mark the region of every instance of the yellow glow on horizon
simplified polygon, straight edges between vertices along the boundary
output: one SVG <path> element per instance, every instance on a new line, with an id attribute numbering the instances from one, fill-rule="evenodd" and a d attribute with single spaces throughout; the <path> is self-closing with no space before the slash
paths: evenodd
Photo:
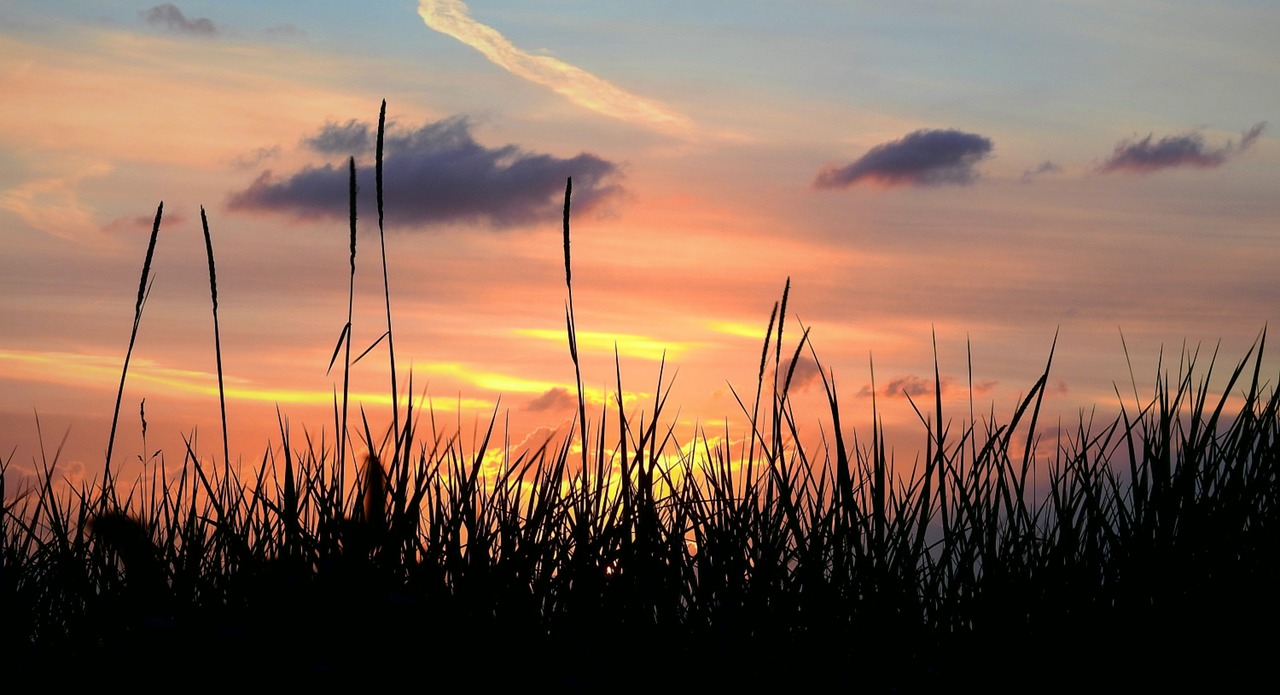
<path id="1" fill-rule="evenodd" d="M 453 376 L 485 389 L 501 392 L 530 393 L 542 393 L 559 388 L 567 388 L 562 384 L 546 381 L 535 380 L 492 372 L 477 371 L 458 363 L 433 363 L 426 366 L 426 371 Z"/>
<path id="2" fill-rule="evenodd" d="M 48 382 L 74 386 L 91 386 L 107 389 L 118 386 L 122 362 L 120 358 L 62 352 L 38 352 L 0 349 L 0 376 L 26 381 Z M 456 363 L 433 363 L 426 366 L 427 371 L 456 378 L 479 388 L 500 393 L 543 394 L 559 390 L 569 394 L 577 393 L 575 385 L 478 370 Z M 214 396 L 218 394 L 217 376 L 213 373 L 164 367 L 151 360 L 135 358 L 130 363 L 126 383 L 146 383 L 164 387 L 171 393 L 187 395 Z M 246 378 L 225 378 L 224 391 L 227 399 L 307 405 L 327 405 L 333 403 L 333 391 L 261 387 Z M 443 400 L 468 410 L 492 410 L 498 402 L 481 398 L 466 397 L 431 400 Z M 583 391 L 587 403 L 595 406 L 616 403 L 615 392 L 585 385 Z M 390 393 L 371 392 L 355 392 L 348 395 L 351 402 L 390 405 Z M 623 391 L 624 406 L 651 395 L 646 392 Z M 409 403 L 410 394 L 400 394 L 401 405 Z"/>
<path id="3" fill-rule="evenodd" d="M 559 390 L 571 394 L 576 392 L 576 385 L 530 379 L 511 375 L 475 370 L 459 363 L 433 363 L 426 366 L 427 371 L 452 376 L 484 389 L 504 393 L 542 394 Z M 586 401 L 593 405 L 610 404 L 615 403 L 614 393 L 595 387 L 584 386 L 583 391 Z M 638 398 L 648 397 L 649 394 L 641 392 L 623 392 L 622 397 L 624 405 L 634 402 Z"/>
<path id="4" fill-rule="evenodd" d="M 578 105 L 617 119 L 645 126 L 674 135 L 689 137 L 693 129 L 691 120 L 662 103 L 636 96 L 584 70 L 549 56 L 533 55 L 517 47 L 498 31 L 472 18 L 465 3 L 458 0 L 420 0 L 418 13 L 429 28 L 452 37 L 482 53 L 487 59 L 516 76 L 549 88 Z"/>
<path id="5" fill-rule="evenodd" d="M 665 359 L 675 359 L 698 344 L 690 342 L 664 342 L 650 337 L 633 334 L 585 331 L 577 331 L 576 336 L 579 349 L 582 350 L 613 354 L 616 347 L 619 356 L 630 357 L 655 361 Z M 563 330 L 537 329 L 515 329 L 514 334 L 567 344 L 567 339 Z"/>
<path id="6" fill-rule="evenodd" d="M 61 352 L 32 352 L 0 349 L 0 376 L 30 381 L 44 381 L 76 386 L 95 385 L 101 388 L 117 387 L 123 362 L 117 358 Z M 176 369 L 160 366 L 151 360 L 135 359 L 130 362 L 126 383 L 142 382 L 164 387 L 171 393 L 202 396 L 218 396 L 217 374 L 201 371 Z M 333 391 L 269 388 L 254 386 L 250 380 L 224 377 L 224 394 L 230 400 L 235 400 L 304 405 L 331 405 L 335 397 Z M 348 395 L 349 402 L 388 405 L 391 401 L 390 393 L 355 392 Z M 495 403 L 486 399 L 462 398 L 448 400 L 467 410 L 492 410 Z M 409 403 L 410 396 L 403 393 L 400 398 L 402 406 Z"/>
<path id="7" fill-rule="evenodd" d="M 0 375 L 30 381 L 46 381 L 74 385 L 93 383 L 104 386 L 110 386 L 118 383 L 123 361 L 119 358 L 63 352 L 37 352 L 0 349 Z M 128 377 L 157 384 L 192 389 L 204 388 L 200 381 L 211 380 L 216 385 L 216 376 L 206 372 L 161 367 L 153 361 L 145 359 L 133 359 L 130 364 Z M 39 368 L 38 372 L 23 368 Z"/>
<path id="8" fill-rule="evenodd" d="M 723 334 L 760 340 L 764 338 L 764 327 L 757 324 L 751 324 L 729 321 L 709 321 L 705 323 L 709 329 Z"/>

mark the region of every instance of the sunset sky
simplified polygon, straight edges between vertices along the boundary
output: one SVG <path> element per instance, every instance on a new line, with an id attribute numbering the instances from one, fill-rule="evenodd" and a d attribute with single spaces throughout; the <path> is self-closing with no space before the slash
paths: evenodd
<path id="1" fill-rule="evenodd" d="M 215 252 L 232 458 L 255 464 L 280 440 L 275 409 L 288 417 L 297 448 L 305 430 L 332 443 L 338 374 L 325 371 L 346 318 L 348 285 L 347 160 L 354 155 L 361 185 L 353 350 L 359 353 L 386 329 L 372 175 L 378 105 L 386 98 L 386 250 L 400 381 L 433 404 L 441 430 L 469 439 L 497 413 L 511 446 L 565 432 L 575 412 L 574 374 L 565 337 L 561 209 L 566 177 L 573 176 L 573 281 L 585 390 L 596 412 L 615 389 L 615 345 L 630 413 L 652 413 L 659 375 L 672 387 L 664 417 L 685 440 L 701 427 L 718 436 L 742 418 L 733 394 L 752 395 L 768 316 L 790 277 L 787 350 L 806 326 L 822 367 L 834 375 L 848 432 L 870 435 L 872 385 L 900 461 L 914 461 L 923 435 L 904 393 L 931 404 L 935 338 L 945 401 L 958 422 L 968 417 L 970 349 L 976 415 L 1005 419 L 1042 372 L 1056 336 L 1046 431 L 1133 400 L 1125 344 L 1141 396 L 1149 398 L 1160 354 L 1176 377 L 1180 356 L 1199 347 L 1202 368 L 1219 344 L 1218 384 L 1267 326 L 1280 326 L 1280 10 L 1271 0 L 1190 2 L 369 2 L 74 2 L 12 0 L 0 6 L 0 389 L 0 457 L 23 476 L 41 459 L 37 418 L 49 461 L 65 434 L 58 474 L 89 479 L 100 473 L 147 242 L 158 203 L 164 204 L 152 286 L 128 374 L 114 459 L 134 471 L 143 449 L 138 406 L 146 399 L 147 447 L 180 464 L 183 434 L 196 433 L 201 458 L 221 458 L 212 317 L 200 209 L 206 207 Z M 353 368 L 353 403 L 364 403 L 375 430 L 390 420 L 385 343 Z M 818 374 L 806 360 L 797 374 L 798 423 L 815 435 L 825 424 Z"/>

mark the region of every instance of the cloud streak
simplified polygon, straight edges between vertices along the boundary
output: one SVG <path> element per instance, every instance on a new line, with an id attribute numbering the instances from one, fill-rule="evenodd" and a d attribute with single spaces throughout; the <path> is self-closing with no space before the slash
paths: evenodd
<path id="1" fill-rule="evenodd" d="M 902 375 L 891 379 L 879 389 L 874 391 L 871 384 L 864 384 L 856 394 L 860 399 L 875 395 L 888 398 L 896 398 L 900 397 L 917 398 L 936 395 L 934 376 Z M 993 380 L 969 384 L 969 394 L 977 396 L 984 396 L 991 393 L 1000 382 Z M 951 376 L 942 376 L 939 380 L 943 395 L 951 394 L 958 382 Z"/>
<path id="2" fill-rule="evenodd" d="M 560 411 L 571 413 L 578 407 L 578 401 L 576 395 L 570 392 L 569 388 L 561 387 L 556 387 L 546 391 L 541 395 L 527 402 L 522 408 L 527 411 L 536 412 Z"/>
<path id="3" fill-rule="evenodd" d="M 255 148 L 251 151 L 233 158 L 230 163 L 235 169 L 250 169 L 259 165 L 268 160 L 279 156 L 282 148 L 278 145 L 272 145 Z"/>
<path id="4" fill-rule="evenodd" d="M 1054 162 L 1047 160 L 1039 164 L 1037 167 L 1024 171 L 1021 177 L 1021 181 L 1025 183 L 1032 181 L 1033 179 L 1045 174 L 1055 174 L 1063 172 L 1063 168 Z"/>
<path id="5" fill-rule="evenodd" d="M 574 211 L 591 212 L 621 191 L 617 165 L 586 152 L 570 158 L 527 152 L 511 144 L 491 149 L 474 141 L 466 117 L 453 117 L 400 134 L 388 133 L 385 140 L 384 187 L 389 223 L 419 228 L 431 223 L 460 222 L 484 224 L 496 229 L 513 228 L 556 219 L 563 213 L 563 194 L 566 178 L 574 177 Z M 231 194 L 227 203 L 232 210 L 288 213 L 299 219 L 344 218 L 348 213 L 348 167 L 331 165 L 306 167 L 283 178 L 265 170 L 245 189 Z M 303 140 L 310 147 L 325 154 L 357 154 L 370 149 L 371 127 L 351 120 L 345 124 L 327 124 L 315 135 Z M 374 191 L 372 167 L 361 167 L 358 181 L 365 210 Z"/>
<path id="6" fill-rule="evenodd" d="M 935 389 L 934 379 L 913 375 L 897 376 L 890 380 L 877 392 L 873 392 L 872 385 L 866 384 L 858 392 L 858 397 L 868 397 L 874 395 L 891 398 L 902 397 L 917 398 L 929 395 L 934 395 Z M 943 391 L 947 390 L 952 382 L 951 378 L 943 378 L 941 384 Z"/>
<path id="7" fill-rule="evenodd" d="M 1145 174 L 1172 168 L 1193 168 L 1210 169 L 1220 167 L 1235 155 L 1251 147 L 1266 127 L 1266 122 L 1259 122 L 1243 133 L 1238 147 L 1230 141 L 1218 148 L 1211 148 L 1207 146 L 1202 135 L 1196 131 L 1167 136 L 1155 141 L 1152 133 L 1143 138 L 1126 139 L 1116 144 L 1112 154 L 1099 168 L 1100 173 L 1123 172 Z"/>
<path id="8" fill-rule="evenodd" d="M 149 8 L 141 12 L 142 17 L 148 24 L 171 32 L 206 37 L 214 37 L 217 33 L 217 28 L 209 18 L 188 19 L 178 7 L 170 2 Z"/>
<path id="9" fill-rule="evenodd" d="M 353 119 L 343 124 L 330 122 L 325 124 L 317 134 L 303 139 L 303 143 L 310 148 L 322 153 L 348 155 L 369 150 L 373 142 L 373 130 L 369 124 L 359 122 Z"/>
<path id="10" fill-rule="evenodd" d="M 418 13 L 429 28 L 452 37 L 482 53 L 488 60 L 518 77 L 551 89 L 574 103 L 604 115 L 671 135 L 691 136 L 692 124 L 688 118 L 662 103 L 634 95 L 584 70 L 549 56 L 533 55 L 517 47 L 495 29 L 472 18 L 465 3 L 458 0 L 420 0 Z"/>
<path id="11" fill-rule="evenodd" d="M 70 175 L 29 180 L 13 188 L 0 191 L 0 209 L 16 214 L 27 226 L 57 238 L 78 243 L 99 243 L 99 225 L 95 222 L 94 207 L 84 199 L 82 184 L 86 179 L 104 176 L 114 170 L 113 166 L 105 162 L 94 162 L 81 166 Z"/>
<path id="12" fill-rule="evenodd" d="M 975 181 L 979 174 L 973 169 L 977 163 L 989 155 L 993 148 L 993 141 L 983 136 L 952 129 L 940 130 L 925 129 L 912 132 L 898 140 L 875 146 L 854 162 L 845 166 L 831 165 L 819 171 L 812 185 L 818 189 L 846 188 L 865 183 L 874 183 L 885 187 L 930 186 L 949 184 L 966 185 Z"/>

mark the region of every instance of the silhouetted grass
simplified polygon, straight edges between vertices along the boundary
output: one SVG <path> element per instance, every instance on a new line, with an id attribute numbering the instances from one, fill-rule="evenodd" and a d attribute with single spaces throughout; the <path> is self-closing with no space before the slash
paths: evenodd
<path id="1" fill-rule="evenodd" d="M 1120 416 L 1100 426 L 1084 418 L 1043 452 L 1038 420 L 1053 358 L 1007 421 L 956 421 L 944 412 L 936 370 L 934 404 L 920 415 L 924 452 L 909 471 L 890 457 L 873 403 L 870 439 L 848 441 L 833 377 L 823 370 L 830 431 L 819 447 L 803 447 L 789 393 L 796 358 L 806 351 L 817 361 L 806 330 L 783 358 L 788 283 L 768 322 L 754 399 L 740 404 L 750 424 L 736 439 L 705 432 L 685 450 L 664 420 L 668 385 L 659 374 L 655 412 L 631 425 L 618 401 L 610 442 L 608 407 L 590 423 L 581 390 L 573 310 L 569 222 L 571 181 L 564 205 L 567 339 L 579 389 L 578 420 L 565 437 L 486 468 L 497 416 L 474 449 L 409 405 L 385 448 L 363 426 L 368 455 L 351 484 L 344 478 L 351 313 L 333 357 L 346 345 L 343 401 L 335 404 L 336 445 L 296 440 L 281 416 L 280 445 L 247 473 L 205 465 L 190 441 L 177 466 L 163 460 L 123 494 L 114 487 L 108 457 L 101 481 L 73 488 L 55 485 L 57 454 L 45 460 L 35 487 L 1 492 L 0 605 L 7 672 L 19 675 L 67 673 L 88 684 L 120 671 L 172 687 L 214 674 L 229 688 L 241 678 L 296 687 L 403 683 L 591 691 L 622 685 L 681 691 L 710 687 L 931 690 L 962 685 L 994 691 L 1044 687 L 1144 688 L 1265 675 L 1275 646 L 1280 398 L 1261 372 L 1264 338 L 1235 366 L 1219 396 L 1208 387 L 1215 360 L 1199 372 L 1194 355 L 1159 381 L 1150 401 L 1119 402 Z M 1038 494 L 1028 484 L 1037 463 L 1049 470 Z M 353 158 L 351 271 L 355 278 Z M 388 352 L 392 348 L 388 289 Z"/>
<path id="2" fill-rule="evenodd" d="M 119 413 L 128 367 L 141 319 L 146 299 L 149 295 L 152 280 L 151 267 L 163 212 L 163 201 L 157 208 L 141 274 L 133 324 L 125 357 L 113 415 L 104 466 L 104 486 L 111 487 L 111 464 Z"/>

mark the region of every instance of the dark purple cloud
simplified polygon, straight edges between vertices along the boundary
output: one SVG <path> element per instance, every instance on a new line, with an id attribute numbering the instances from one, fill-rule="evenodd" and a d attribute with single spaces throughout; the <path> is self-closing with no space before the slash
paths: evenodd
<path id="1" fill-rule="evenodd" d="M 563 207 L 563 193 L 567 177 L 574 177 L 573 210 L 587 213 L 621 191 L 617 165 L 586 152 L 570 158 L 527 152 L 511 144 L 491 149 L 476 142 L 470 133 L 471 123 L 464 117 L 453 117 L 399 134 L 389 127 L 385 140 L 384 179 L 385 206 L 388 224 L 418 227 L 440 222 L 475 222 L 498 228 L 509 228 L 560 219 Z M 284 177 L 265 170 L 246 189 L 229 195 L 229 209 L 288 213 L 299 219 L 329 218 L 345 219 L 348 213 L 348 166 L 341 165 L 308 166 Z M 371 157 L 373 130 L 367 125 L 352 121 L 345 124 L 329 123 L 303 143 L 323 153 L 354 155 L 367 163 L 359 169 L 360 209 L 372 210 L 374 185 Z"/>
<path id="2" fill-rule="evenodd" d="M 844 188 L 866 182 L 875 183 L 888 187 L 973 183 L 979 177 L 973 167 L 992 152 L 993 142 L 986 137 L 953 129 L 927 130 L 913 132 L 898 140 L 875 146 L 855 162 L 845 166 L 830 166 L 817 173 L 813 186 L 821 189 Z"/>
<path id="3" fill-rule="evenodd" d="M 1239 146 L 1229 141 L 1219 148 L 1211 148 L 1207 146 L 1202 135 L 1196 131 L 1167 136 L 1155 141 L 1152 133 L 1143 138 L 1123 140 L 1116 145 L 1112 154 L 1099 168 L 1102 173 L 1127 172 L 1143 174 L 1171 168 L 1185 167 L 1196 168 L 1216 168 L 1223 165 L 1234 155 L 1249 148 L 1266 128 L 1266 122 L 1259 122 L 1243 133 Z"/>
<path id="4" fill-rule="evenodd" d="M 213 21 L 207 18 L 188 19 L 176 5 L 169 3 L 165 3 L 140 12 L 143 18 L 149 25 L 163 29 L 170 32 L 188 34 L 206 37 L 212 37 L 218 33 Z"/>

